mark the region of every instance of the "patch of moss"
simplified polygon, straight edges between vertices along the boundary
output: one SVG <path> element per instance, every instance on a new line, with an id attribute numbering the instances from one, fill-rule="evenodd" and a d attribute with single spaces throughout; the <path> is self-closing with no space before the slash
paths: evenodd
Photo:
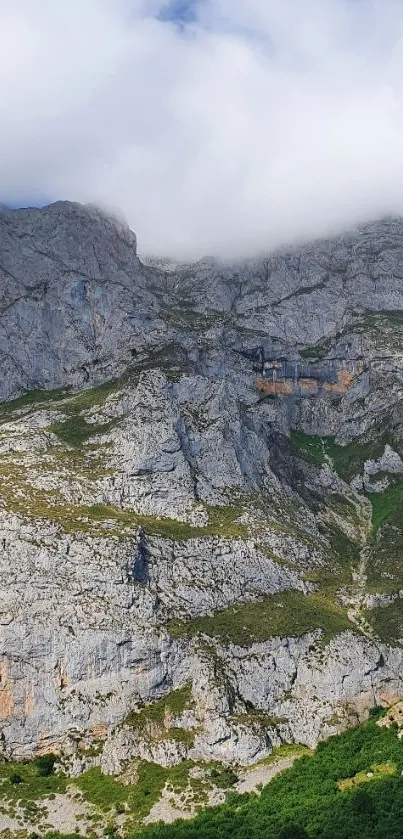
<path id="1" fill-rule="evenodd" d="M 183 623 L 172 621 L 168 627 L 172 635 L 178 637 L 202 634 L 216 638 L 225 643 L 231 643 L 245 646 L 266 641 L 271 636 L 299 636 L 316 629 L 323 629 L 323 642 L 347 629 L 354 629 L 345 610 L 323 591 L 316 592 L 307 596 L 298 591 L 293 590 L 270 596 L 259 602 L 243 604 L 218 612 L 213 616 L 205 616 L 196 618 Z"/>

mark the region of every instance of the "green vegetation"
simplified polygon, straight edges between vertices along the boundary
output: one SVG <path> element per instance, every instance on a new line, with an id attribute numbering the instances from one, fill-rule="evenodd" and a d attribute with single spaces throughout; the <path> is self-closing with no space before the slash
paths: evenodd
<path id="1" fill-rule="evenodd" d="M 296 431 L 291 431 L 291 441 L 295 452 L 314 465 L 321 466 L 325 461 L 326 452 L 325 449 L 325 442 L 323 438 L 304 434 L 304 433 Z"/>
<path id="2" fill-rule="evenodd" d="M 313 754 L 293 745 L 284 748 L 298 757 L 291 768 L 280 773 L 257 795 L 238 795 L 231 790 L 238 777 L 235 770 L 215 764 L 204 764 L 204 777 L 193 777 L 188 774 L 195 764 L 189 761 L 167 768 L 141 762 L 137 768 L 137 779 L 127 784 L 102 774 L 98 768 L 92 769 L 72 782 L 85 799 L 109 826 L 102 835 L 115 835 L 117 817 L 124 817 L 124 837 L 140 839 L 267 839 L 359 839 L 400 839 L 403 813 L 403 743 L 397 738 L 397 724 L 378 724 L 379 713 L 378 709 L 367 724 L 323 742 Z M 41 812 L 41 797 L 48 795 L 48 785 L 53 785 L 53 791 L 64 791 L 66 782 L 72 781 L 56 775 L 41 777 L 33 763 L 27 764 L 4 764 L 0 766 L 0 780 L 3 799 L 21 800 Z M 227 789 L 226 803 L 218 807 L 204 810 L 192 821 L 178 821 L 169 825 L 142 826 L 142 821 L 159 798 L 164 787 L 170 792 L 180 794 L 184 801 L 189 789 L 200 807 L 207 802 L 205 783 Z M 12 784 L 10 777 L 17 769 L 23 778 L 22 783 Z M 46 839 L 66 839 L 60 833 L 50 831 Z M 266 761 L 286 755 L 283 749 Z M 93 818 L 94 827 L 101 824 L 98 818 Z M 79 839 L 74 833 L 70 839 Z"/>
<path id="3" fill-rule="evenodd" d="M 48 403 L 57 402 L 67 397 L 69 393 L 69 389 L 59 389 L 50 391 L 42 390 L 30 391 L 11 401 L 0 404 L 0 422 L 8 421 L 13 413 L 32 406 L 43 405 L 48 408 Z"/>
<path id="4" fill-rule="evenodd" d="M 290 590 L 268 597 L 258 602 L 241 604 L 219 612 L 212 616 L 202 616 L 183 623 L 172 621 L 169 626 L 169 631 L 176 637 L 204 634 L 210 637 L 215 637 L 226 643 L 245 645 L 262 642 L 273 636 L 300 636 L 315 629 L 322 629 L 324 634 L 323 642 L 345 630 L 354 628 L 347 617 L 346 611 L 336 603 L 335 598 L 327 595 L 324 591 L 315 592 L 307 597 L 298 591 Z"/>
<path id="5" fill-rule="evenodd" d="M 372 782 L 374 778 L 377 779 L 384 777 L 386 775 L 392 775 L 396 774 L 397 767 L 395 763 L 388 762 L 383 764 L 373 764 L 369 772 L 362 771 L 358 773 L 352 778 L 345 779 L 339 782 L 338 786 L 341 791 L 344 791 L 358 785 Z"/>
<path id="6" fill-rule="evenodd" d="M 315 344 L 301 349 L 299 351 L 301 358 L 308 360 L 315 360 L 319 361 L 323 360 L 329 356 L 332 350 L 332 346 L 335 339 L 329 338 L 322 340 Z"/>
<path id="7" fill-rule="evenodd" d="M 234 507 L 206 507 L 209 517 L 207 525 L 202 527 L 194 526 L 180 520 L 141 515 L 131 510 L 126 511 L 116 506 L 100 504 L 78 506 L 66 502 L 63 497 L 54 490 L 50 491 L 39 489 L 27 481 L 26 469 L 14 461 L 4 461 L 0 464 L 1 496 L 4 506 L 11 511 L 33 519 L 45 519 L 59 525 L 67 533 L 90 533 L 94 536 L 105 536 L 106 532 L 102 525 L 107 520 L 117 529 L 111 532 L 123 539 L 134 529 L 141 528 L 148 534 L 181 541 L 213 535 L 219 535 L 225 538 L 245 538 L 248 534 L 248 528 L 239 521 L 242 509 Z M 74 460 L 76 467 L 82 470 L 81 475 L 95 478 L 109 473 L 103 466 L 98 452 L 90 451 L 86 460 L 78 453 Z M 68 470 L 71 464 L 68 456 L 66 466 Z M 61 457 L 67 456 L 62 452 Z"/>
<path id="8" fill-rule="evenodd" d="M 166 786 L 168 791 L 182 797 L 186 794 L 196 805 L 207 804 L 209 792 L 214 786 L 223 789 L 230 789 L 237 780 L 237 776 L 232 770 L 215 763 L 196 764 L 186 760 L 174 767 L 165 767 L 141 761 L 133 767 L 131 778 L 124 781 L 102 773 L 98 766 L 73 779 L 53 772 L 54 756 L 44 756 L 29 763 L 0 763 L 0 812 L 14 817 L 18 807 L 24 818 L 38 825 L 46 823 L 46 799 L 52 799 L 56 793 L 67 794 L 90 805 L 88 818 L 95 825 L 110 825 L 111 830 L 115 829 L 117 817 L 123 815 L 125 819 L 125 837 L 137 832 L 142 821 L 146 817 Z M 184 699 L 179 697 L 179 692 L 175 692 L 175 696 L 171 695 L 172 707 L 182 707 Z M 199 771 L 194 777 L 191 772 L 197 765 Z M 50 832 L 47 836 L 58 837 L 58 832 Z M 51 773 L 44 776 L 43 769 Z"/>
<path id="9" fill-rule="evenodd" d="M 98 504 L 87 507 L 73 507 L 71 519 L 67 522 L 65 515 L 66 507 L 63 508 L 63 514 L 60 522 L 65 529 L 71 525 L 73 530 L 80 529 L 80 521 L 86 530 L 85 525 L 110 520 L 128 528 L 140 527 L 147 533 L 179 541 L 219 534 L 225 537 L 235 538 L 247 535 L 247 528 L 236 520 L 240 517 L 240 512 L 237 508 L 221 507 L 208 507 L 209 521 L 205 527 L 195 527 L 185 522 L 172 519 L 140 515 L 132 511 L 125 511 L 111 505 Z"/>
<path id="10" fill-rule="evenodd" d="M 141 354 L 137 360 L 135 352 L 133 362 L 128 370 L 120 377 L 76 393 L 72 392 L 70 388 L 63 388 L 52 390 L 40 390 L 28 391 L 16 399 L 0 404 L 0 423 L 9 421 L 14 413 L 35 407 L 51 407 L 63 411 L 71 419 L 79 417 L 81 412 L 87 411 L 95 407 L 104 405 L 108 397 L 128 384 L 136 383 L 141 372 L 155 368 L 159 368 L 166 372 L 169 381 L 178 381 L 181 374 L 182 365 L 185 361 L 183 351 L 178 345 L 171 343 L 157 350 L 151 350 L 146 354 Z M 74 436 L 73 422 L 65 430 L 66 440 L 69 436 L 70 429 L 73 436 L 73 445 L 79 445 L 79 432 L 75 441 Z M 63 429 L 59 430 L 63 436 Z"/>
<path id="11" fill-rule="evenodd" d="M 342 446 L 335 444 L 333 438 L 325 438 L 325 445 L 326 453 L 332 461 L 336 472 L 343 479 L 348 482 L 357 474 L 362 474 L 364 462 L 368 460 L 375 460 L 382 456 L 386 443 L 391 441 L 389 434 L 385 434 L 375 440 L 360 442 L 355 441 L 349 444 Z"/>
<path id="12" fill-rule="evenodd" d="M 294 743 L 290 744 L 286 743 L 278 747 L 275 747 L 270 755 L 259 762 L 259 765 L 266 766 L 270 766 L 285 758 L 291 757 L 296 758 L 312 755 L 313 751 L 307 747 Z"/>
<path id="13" fill-rule="evenodd" d="M 52 754 L 47 765 L 43 758 L 38 758 L 33 761 L 25 763 L 16 763 L 10 762 L 0 763 L 0 784 L 1 798 L 16 803 L 20 801 L 24 803 L 37 800 L 55 793 L 62 793 L 66 791 L 68 780 L 64 775 L 53 773 L 54 758 Z M 51 771 L 43 772 L 45 765 L 47 770 L 51 767 Z"/>
<path id="14" fill-rule="evenodd" d="M 179 717 L 186 709 L 192 706 L 191 688 L 188 684 L 186 687 L 173 691 L 168 695 L 145 706 L 139 711 L 132 711 L 123 722 L 145 733 L 154 727 L 164 731 L 164 736 L 168 736 L 166 729 L 168 724 L 171 729 L 171 721 L 173 717 Z"/>
<path id="15" fill-rule="evenodd" d="M 403 602 L 398 596 L 391 604 L 373 609 L 366 612 L 365 616 L 368 622 L 371 624 L 377 635 L 384 643 L 391 644 L 396 644 L 402 641 L 403 637 Z"/>
<path id="16" fill-rule="evenodd" d="M 78 415 L 80 411 L 88 410 L 104 403 L 109 395 L 121 387 L 124 379 L 113 380 L 95 387 L 83 391 L 77 394 L 72 393 L 70 388 L 51 390 L 40 390 L 27 392 L 18 398 L 0 405 L 0 421 L 9 421 L 14 413 L 23 411 L 23 409 L 29 410 L 32 406 L 59 409 L 71 414 Z"/>
<path id="17" fill-rule="evenodd" d="M 383 523 L 389 521 L 393 516 L 396 511 L 401 504 L 403 495 L 403 484 L 399 483 L 391 487 L 383 493 L 370 493 L 368 496 L 372 505 L 372 518 L 373 536 L 375 537 L 379 529 Z"/>
<path id="18" fill-rule="evenodd" d="M 76 415 L 74 414 L 66 420 L 52 424 L 48 429 L 57 435 L 60 441 L 72 446 L 80 446 L 89 439 L 97 435 L 105 433 L 116 424 L 115 420 L 102 424 L 88 423 L 80 414 Z"/>
<path id="19" fill-rule="evenodd" d="M 372 459 L 376 460 L 383 454 L 386 443 L 396 444 L 386 432 L 375 440 L 360 442 L 355 441 L 343 446 L 335 443 L 333 437 L 318 437 L 304 434 L 293 430 L 291 436 L 292 445 L 296 453 L 315 465 L 321 465 L 328 458 L 332 461 L 334 469 L 341 478 L 348 482 L 356 475 L 362 473 L 364 461 Z"/>
<path id="20" fill-rule="evenodd" d="M 34 765 L 36 768 L 39 776 L 44 777 L 48 777 L 54 773 L 54 767 L 57 760 L 57 755 L 50 753 L 44 755 L 38 756 L 34 761 Z"/>
<path id="21" fill-rule="evenodd" d="M 165 826 L 155 826 L 145 829 L 140 835 L 142 839 L 245 839 L 296 839 L 302 837 L 313 839 L 401 839 L 403 808 L 403 745 L 397 738 L 395 728 L 381 728 L 372 720 L 364 726 L 334 738 L 319 746 L 313 756 L 298 759 L 292 768 L 275 777 L 259 796 L 230 795 L 223 806 L 203 812 L 192 822 L 180 822 Z"/>
<path id="22" fill-rule="evenodd" d="M 396 329 L 397 328 L 403 328 L 403 311 L 399 310 L 383 310 L 379 312 L 377 311 L 367 310 L 366 312 L 358 316 L 358 324 L 363 328 L 378 329 L 383 327 Z"/>
<path id="23" fill-rule="evenodd" d="M 373 494 L 369 496 L 373 506 L 373 519 L 375 534 L 366 570 L 367 576 L 367 589 L 372 592 L 390 593 L 397 592 L 403 586 L 403 486 L 400 482 L 386 492 L 379 494 Z"/>

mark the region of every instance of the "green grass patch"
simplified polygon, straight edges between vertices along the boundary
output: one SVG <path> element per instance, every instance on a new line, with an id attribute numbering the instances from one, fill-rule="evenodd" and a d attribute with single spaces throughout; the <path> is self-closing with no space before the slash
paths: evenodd
<path id="1" fill-rule="evenodd" d="M 121 387 L 125 377 L 120 379 L 113 380 L 75 394 L 71 392 L 71 388 L 62 388 L 51 390 L 35 390 L 27 392 L 14 400 L 0 404 L 0 420 L 9 420 L 12 414 L 25 408 L 48 406 L 54 402 L 54 407 L 58 407 L 67 413 L 77 414 L 82 411 L 104 404 L 109 395 Z"/>
<path id="2" fill-rule="evenodd" d="M 399 483 L 394 485 L 384 492 L 380 493 L 369 493 L 368 497 L 371 502 L 372 508 L 372 520 L 373 536 L 375 537 L 382 524 L 390 520 L 402 503 L 403 495 L 403 483 Z"/>
<path id="3" fill-rule="evenodd" d="M 105 520 L 113 520 L 127 527 L 141 527 L 147 534 L 159 536 L 177 541 L 183 541 L 195 538 L 201 538 L 211 535 L 220 535 L 227 538 L 246 537 L 248 532 L 246 527 L 237 521 L 240 512 L 237 508 L 219 507 L 208 507 L 209 521 L 205 527 L 195 527 L 186 522 L 165 518 L 160 518 L 138 514 L 132 511 L 125 511 L 110 505 L 103 505 L 99 504 L 86 507 L 76 508 L 82 520 L 86 518 L 92 522 L 101 522 Z"/>
<path id="4" fill-rule="evenodd" d="M 319 341 L 313 345 L 300 349 L 299 352 L 300 356 L 304 359 L 309 360 L 321 361 L 325 359 L 329 356 L 331 352 L 334 339 L 330 338 Z"/>
<path id="5" fill-rule="evenodd" d="M 370 495 L 374 510 L 374 536 L 366 571 L 367 577 L 367 588 L 368 592 L 391 593 L 403 588 L 403 487 L 402 484 L 393 487 L 385 493 Z"/>
<path id="6" fill-rule="evenodd" d="M 171 770 L 152 763 L 140 762 L 137 768 L 138 778 L 135 784 L 124 784 L 114 777 L 109 775 L 103 775 L 99 767 L 93 768 L 74 780 L 75 785 L 79 788 L 85 800 L 99 811 L 108 816 L 113 824 L 116 813 L 125 812 L 129 821 L 126 829 L 137 831 L 139 824 L 147 816 L 155 802 L 159 799 L 165 784 L 169 777 Z"/>
<path id="7" fill-rule="evenodd" d="M 177 765 L 167 768 L 152 763 L 140 762 L 137 768 L 138 778 L 136 784 L 124 784 L 112 776 L 105 776 L 98 767 L 90 770 L 73 781 L 83 794 L 85 800 L 107 816 L 124 811 L 127 818 L 124 835 L 129 836 L 133 833 L 137 833 L 143 820 L 160 797 L 166 783 L 172 792 L 180 793 L 189 787 L 194 796 L 199 797 L 204 804 L 207 800 L 206 790 L 213 784 L 224 789 L 230 788 L 237 779 L 233 772 L 218 764 L 201 764 L 207 771 L 207 778 L 189 778 L 189 770 L 197 765 L 192 761 L 184 761 Z"/>
<path id="8" fill-rule="evenodd" d="M 132 789 L 130 787 L 119 782 L 112 775 L 104 775 L 99 767 L 94 767 L 78 777 L 74 781 L 75 785 L 79 788 L 86 800 L 97 808 L 105 812 L 112 810 L 116 805 L 128 803 Z"/>
<path id="9" fill-rule="evenodd" d="M 297 431 L 291 431 L 291 441 L 295 452 L 314 465 L 321 466 L 325 461 L 325 447 L 323 438 L 304 434 L 304 433 Z"/>
<path id="10" fill-rule="evenodd" d="M 316 629 L 322 629 L 325 641 L 347 629 L 354 629 L 344 609 L 338 606 L 334 599 L 322 591 L 306 596 L 300 592 L 293 590 L 270 596 L 259 602 L 243 604 L 218 612 L 213 616 L 199 617 L 183 623 L 172 621 L 169 625 L 169 630 L 175 637 L 190 636 L 201 634 L 217 638 L 222 642 L 248 646 L 252 643 L 261 643 L 274 636 L 299 636 Z"/>
<path id="11" fill-rule="evenodd" d="M 56 434 L 60 441 L 70 446 L 81 446 L 91 438 L 100 434 L 106 433 L 116 424 L 117 420 L 113 420 L 102 424 L 88 423 L 81 414 L 75 415 L 75 414 L 63 421 L 58 422 L 51 425 L 48 430 Z"/>
<path id="12" fill-rule="evenodd" d="M 339 782 L 338 787 L 341 792 L 361 784 L 374 782 L 385 776 L 395 775 L 397 771 L 396 763 L 387 762 L 383 764 L 373 764 L 368 771 L 362 771 L 358 773 L 352 778 L 345 779 Z"/>
<path id="13" fill-rule="evenodd" d="M 69 779 L 63 775 L 53 773 L 43 774 L 43 763 L 36 761 L 21 763 L 10 762 L 0 763 L 0 798 L 16 803 L 20 801 L 23 803 L 38 800 L 52 794 L 65 792 Z M 17 776 L 21 780 L 16 783 Z"/>
<path id="14" fill-rule="evenodd" d="M 291 441 L 295 452 L 314 465 L 321 466 L 328 457 L 332 462 L 335 471 L 341 478 L 347 482 L 351 481 L 354 476 L 362 474 L 364 462 L 368 460 L 376 460 L 382 456 L 387 442 L 396 448 L 396 443 L 388 432 L 384 432 L 381 436 L 374 440 L 359 442 L 355 441 L 345 445 L 336 444 L 333 437 L 320 437 L 309 435 L 296 431 L 291 431 Z"/>
<path id="15" fill-rule="evenodd" d="M 394 328 L 403 329 L 403 310 L 387 310 L 379 311 L 367 310 L 364 314 L 359 317 L 359 325 L 366 328 L 373 328 L 377 329 L 382 328 Z"/>
<path id="16" fill-rule="evenodd" d="M 52 774 L 53 761 L 42 758 L 27 763 L 0 763 L 0 811 L 14 817 L 18 808 L 22 810 L 24 818 L 38 824 L 38 832 L 43 835 L 41 824 L 46 822 L 46 799 L 57 794 L 78 794 L 94 809 L 93 820 L 102 830 L 108 824 L 111 829 L 117 827 L 117 817 L 124 815 L 124 837 L 138 832 L 144 819 L 149 813 L 153 805 L 160 797 L 166 783 L 172 792 L 180 793 L 185 790 L 190 791 L 195 803 L 207 804 L 207 791 L 214 785 L 227 790 L 238 780 L 233 771 L 217 763 L 205 763 L 197 764 L 192 761 L 184 761 L 175 766 L 166 768 L 152 763 L 140 761 L 137 766 L 137 779 L 132 783 L 124 783 L 119 779 L 102 773 L 99 767 L 93 768 L 74 779 L 61 774 Z M 185 693 L 181 698 L 177 690 L 171 697 L 172 708 L 178 709 L 183 706 Z M 204 770 L 201 777 L 190 777 L 189 772 L 195 765 Z M 64 835 L 51 830 L 46 836 L 53 839 L 60 839 Z M 51 774 L 43 774 L 49 770 Z"/>
<path id="17" fill-rule="evenodd" d="M 13 413 L 32 406 L 41 406 L 48 407 L 50 402 L 58 402 L 67 397 L 69 393 L 69 389 L 58 389 L 56 390 L 35 390 L 24 393 L 16 399 L 6 402 L 0 403 L 0 422 L 8 421 Z"/>
<path id="18" fill-rule="evenodd" d="M 270 755 L 259 762 L 260 765 L 270 766 L 277 763 L 285 758 L 292 757 L 298 758 L 300 757 L 313 755 L 313 751 L 307 747 L 297 743 L 286 743 L 278 747 L 275 747 Z"/>
<path id="19" fill-rule="evenodd" d="M 169 726 L 172 718 L 179 716 L 188 708 L 191 707 L 192 702 L 190 685 L 187 685 L 181 689 L 176 690 L 161 698 L 145 706 L 139 711 L 133 711 L 124 719 L 124 724 L 129 725 L 141 731 L 145 731 L 154 726 L 164 729 L 167 722 Z"/>
<path id="20" fill-rule="evenodd" d="M 365 616 L 367 620 L 372 626 L 378 637 L 386 644 L 396 644 L 403 639 L 403 600 L 397 597 L 392 604 L 365 611 Z"/>

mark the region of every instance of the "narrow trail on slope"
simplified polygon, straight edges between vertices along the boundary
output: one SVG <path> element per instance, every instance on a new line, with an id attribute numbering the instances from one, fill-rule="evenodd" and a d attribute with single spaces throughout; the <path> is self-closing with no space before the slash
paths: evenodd
<path id="1" fill-rule="evenodd" d="M 360 508 L 360 515 L 363 520 L 363 526 L 360 528 L 361 532 L 361 539 L 360 558 L 358 566 L 352 570 L 352 575 L 356 588 L 355 592 L 350 599 L 350 606 L 348 610 L 348 617 L 350 621 L 356 625 L 357 629 L 372 641 L 378 640 L 373 629 L 364 616 L 363 611 L 365 603 L 367 579 L 367 567 L 371 552 L 371 547 L 369 542 L 372 532 L 372 509 L 370 503 L 363 500 L 356 506 Z"/>

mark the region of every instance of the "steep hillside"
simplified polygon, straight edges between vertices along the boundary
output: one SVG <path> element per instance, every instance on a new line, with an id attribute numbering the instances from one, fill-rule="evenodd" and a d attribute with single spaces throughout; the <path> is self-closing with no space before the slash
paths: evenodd
<path id="1" fill-rule="evenodd" d="M 0 481 L 0 692 L 1 750 L 6 759 L 21 760 L 45 752 L 57 753 L 67 772 L 126 773 L 151 764 L 166 768 L 214 761 L 235 766 L 254 764 L 285 743 L 313 747 L 321 740 L 367 718 L 371 707 L 395 703 L 402 695 L 403 583 L 403 220 L 385 220 L 342 237 L 231 266 L 206 259 L 191 267 L 139 261 L 134 233 L 92 208 L 62 202 L 43 210 L 0 211 L 1 332 Z"/>

